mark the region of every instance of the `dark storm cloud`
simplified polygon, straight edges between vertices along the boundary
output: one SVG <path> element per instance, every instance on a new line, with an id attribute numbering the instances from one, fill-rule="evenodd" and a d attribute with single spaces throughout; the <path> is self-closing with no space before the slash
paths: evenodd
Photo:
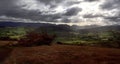
<path id="1" fill-rule="evenodd" d="M 15 4 L 15 0 L 10 0 L 12 1 L 6 0 L 1 0 L 0 3 L 0 15 L 10 11 L 17 10 L 17 9 L 19 7 L 15 6 L 14 2 Z"/>
<path id="2" fill-rule="evenodd" d="M 30 19 L 30 18 L 35 20 L 36 19 L 39 17 L 40 12 L 34 11 L 30 11 L 18 9 L 14 9 L 14 10 L 5 11 L 2 13 L 1 14 L 1 15 L 5 15 L 5 16 L 17 18 Z"/>
<path id="3" fill-rule="evenodd" d="M 9 8 L 14 7 L 15 0 L 10 0 L 12 1 L 8 0 L 1 0 L 0 3 L 0 7 L 5 9 L 5 7 L 11 7 Z"/>
<path id="4" fill-rule="evenodd" d="M 63 1 L 65 0 L 37 0 L 37 1 L 46 5 L 48 5 L 52 8 L 57 7 L 57 5 Z"/>
<path id="5" fill-rule="evenodd" d="M 48 4 L 52 4 L 54 2 L 55 3 L 59 3 L 65 0 L 36 0 L 39 2 L 45 3 L 47 5 Z"/>
<path id="6" fill-rule="evenodd" d="M 114 10 L 116 10 L 116 12 L 113 12 L 116 14 L 113 16 L 106 16 L 103 18 L 113 22 L 120 22 L 120 0 L 108 0 L 110 1 L 105 1 L 101 6 L 100 4 L 101 9 L 109 11 Z"/>
<path id="7" fill-rule="evenodd" d="M 101 8 L 104 9 L 109 10 L 114 9 L 118 8 L 116 9 L 120 9 L 120 0 L 110 0 L 108 1 L 107 1 L 101 5 Z"/>
<path id="8" fill-rule="evenodd" d="M 65 6 L 70 6 L 76 4 L 80 4 L 82 2 L 80 1 L 70 1 L 66 2 Z"/>
<path id="9" fill-rule="evenodd" d="M 84 0 L 90 2 L 98 1 L 100 0 Z"/>
<path id="10" fill-rule="evenodd" d="M 53 14 L 55 15 L 51 14 L 49 15 L 39 15 L 41 16 L 37 19 L 40 20 L 41 18 L 41 21 L 53 22 L 57 21 L 55 20 L 61 18 L 61 14 Z"/>
<path id="11" fill-rule="evenodd" d="M 106 21 L 108 20 L 114 22 L 112 21 L 117 22 L 119 22 L 120 20 L 120 0 L 103 0 L 105 1 L 99 0 L 0 0 L 0 20 L 4 20 L 5 19 L 13 21 L 15 20 L 19 20 L 22 22 L 29 22 L 30 19 L 30 22 L 42 22 L 42 21 L 47 23 L 51 22 L 52 23 L 58 23 L 56 22 L 67 23 L 77 22 L 80 23 L 80 21 L 82 26 L 82 21 L 87 21 L 91 20 L 92 21 L 96 21 L 96 20 L 99 16 L 101 23 L 102 24 Z M 114 9 L 116 10 L 112 12 L 115 14 L 112 14 L 111 10 L 112 10 Z M 102 18 L 103 21 L 101 21 Z M 93 5 L 96 4 L 95 6 Z M 99 6 L 100 3 L 100 8 Z M 116 11 L 117 9 L 117 13 Z M 21 21 L 22 19 L 23 21 Z M 99 22 L 99 19 L 98 20 Z"/>
<path id="12" fill-rule="evenodd" d="M 62 15 L 60 14 L 51 14 L 45 15 L 41 13 L 43 12 L 35 11 L 22 10 L 18 9 L 19 10 L 15 9 L 17 10 L 13 9 L 15 10 L 4 11 L 4 13 L 0 13 L 0 15 L 4 15 L 10 17 L 18 18 L 29 19 L 36 21 L 40 21 L 38 20 L 43 21 L 48 21 L 52 22 L 59 18 L 61 18 Z"/>
<path id="13" fill-rule="evenodd" d="M 118 16 L 106 16 L 103 18 L 113 22 L 120 22 L 120 15 Z"/>
<path id="14" fill-rule="evenodd" d="M 53 3 L 56 4 L 66 2 L 66 4 L 71 5 L 75 4 L 79 4 L 80 2 L 81 1 L 76 1 L 72 0 L 74 1 L 64 0 L 37 0 L 38 2 L 45 3 L 47 5 L 52 5 Z"/>
<path id="15" fill-rule="evenodd" d="M 77 7 L 75 7 L 65 10 L 67 11 L 64 15 L 68 16 L 72 16 L 77 15 L 81 10 L 82 12 L 82 9 Z"/>
<path id="16" fill-rule="evenodd" d="M 43 3 L 46 5 L 48 5 L 52 8 L 58 7 L 57 6 L 58 4 L 62 4 L 62 5 L 66 6 L 70 6 L 76 4 L 78 4 L 82 1 L 76 1 L 72 0 L 74 1 L 64 0 L 37 0 L 38 2 Z M 63 4 L 63 3 L 64 3 L 65 4 Z"/>
<path id="17" fill-rule="evenodd" d="M 82 16 L 85 18 L 95 18 L 100 17 L 104 17 L 104 16 L 96 14 L 97 15 L 90 14 L 86 14 Z"/>
<path id="18" fill-rule="evenodd" d="M 105 19 L 109 19 L 114 20 L 118 18 L 119 17 L 105 17 Z"/>
<path id="19" fill-rule="evenodd" d="M 104 17 L 104 19 L 108 19 L 108 20 L 116 22 L 120 22 L 120 13 L 117 14 L 119 15 L 114 16 L 110 16 Z"/>
<path id="20" fill-rule="evenodd" d="M 60 18 L 59 15 L 55 14 L 57 15 L 43 15 L 41 14 L 42 12 L 35 10 L 31 10 L 27 11 L 29 10 L 20 9 L 20 7 L 15 5 L 15 2 L 16 4 L 17 0 L 10 0 L 12 1 L 8 0 L 4 0 L 0 1 L 0 16 L 4 16 L 2 15 L 10 17 L 19 18 L 27 19 L 36 20 L 47 21 L 47 18 L 51 18 L 49 19 L 50 21 L 54 19 Z M 46 0 L 44 0 L 44 1 L 45 1 Z"/>
<path id="21" fill-rule="evenodd" d="M 81 12 L 81 9 L 76 7 L 71 8 L 67 9 L 66 8 L 66 13 L 61 13 L 49 14 L 41 14 L 45 12 L 46 11 L 34 10 L 29 10 L 21 9 L 21 8 L 26 6 L 27 5 L 19 6 L 15 4 L 18 3 L 19 0 L 1 0 L 0 3 L 0 16 L 4 16 L 18 18 L 25 19 L 29 19 L 37 21 L 40 21 L 53 22 L 57 21 L 57 19 L 61 19 L 63 23 L 64 22 L 71 21 L 68 19 L 69 18 L 64 16 L 70 16 L 68 17 L 72 16 L 77 15 L 80 10 Z M 76 4 L 77 4 L 81 3 L 77 1 L 66 1 L 66 2 L 63 0 L 35 0 L 46 5 L 48 5 L 52 8 L 49 9 L 55 8 L 60 5 L 68 6 Z M 64 4 L 62 3 L 65 2 Z M 47 12 L 49 13 L 49 11 Z"/>
<path id="22" fill-rule="evenodd" d="M 19 1 L 17 0 L 1 0 L 0 3 L 0 16 L 4 16 L 13 17 L 20 17 L 21 18 L 26 16 L 26 13 L 29 13 L 29 11 L 25 11 L 20 9 L 20 6 L 19 6 L 15 4 Z"/>

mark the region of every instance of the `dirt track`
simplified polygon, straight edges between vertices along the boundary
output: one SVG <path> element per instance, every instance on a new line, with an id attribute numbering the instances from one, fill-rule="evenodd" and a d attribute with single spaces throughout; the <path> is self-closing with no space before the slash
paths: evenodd
<path id="1" fill-rule="evenodd" d="M 46 46 L 30 47 L 17 47 L 13 49 L 9 56 L 10 57 L 8 57 L 4 60 L 3 64 L 120 64 L 120 49 L 104 48 L 90 47 L 80 46 L 64 45 L 54 45 L 50 46 Z"/>

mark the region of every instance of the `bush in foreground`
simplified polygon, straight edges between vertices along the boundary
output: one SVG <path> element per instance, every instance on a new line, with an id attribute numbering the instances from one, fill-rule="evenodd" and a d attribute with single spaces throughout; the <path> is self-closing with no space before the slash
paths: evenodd
<path id="1" fill-rule="evenodd" d="M 34 32 L 29 32 L 31 33 L 26 34 L 24 37 L 19 40 L 17 45 L 20 46 L 33 46 L 46 45 L 50 45 L 55 38 L 55 35 L 49 35 L 46 33 L 42 33 L 42 34 Z"/>

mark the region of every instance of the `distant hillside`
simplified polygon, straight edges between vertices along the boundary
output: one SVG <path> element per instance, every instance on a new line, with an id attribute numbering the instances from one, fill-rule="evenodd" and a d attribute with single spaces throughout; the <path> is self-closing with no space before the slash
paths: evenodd
<path id="1" fill-rule="evenodd" d="M 109 26 L 104 26 L 91 28 L 83 29 L 76 30 L 77 32 L 84 33 L 90 33 L 88 32 L 97 33 L 103 32 L 114 31 L 120 31 L 120 25 L 113 25 Z"/>
<path id="2" fill-rule="evenodd" d="M 6 22 L 0 22 L 0 26 L 1 28 L 4 27 L 24 27 L 31 28 L 35 28 L 36 31 L 42 31 L 40 30 L 51 31 L 59 31 L 66 32 L 71 31 L 71 27 L 67 25 L 57 25 L 53 24 L 41 23 L 29 23 L 15 22 L 8 22 L 4 21 Z M 36 30 L 36 28 L 37 28 L 37 29 Z"/>
<path id="3" fill-rule="evenodd" d="M 47 25 L 53 25 L 51 24 L 39 23 L 27 23 L 19 22 L 15 22 L 3 21 L 4 22 L 0 22 L 0 27 L 34 27 L 47 26 L 45 25 L 49 26 Z"/>
<path id="4" fill-rule="evenodd" d="M 48 31 L 53 32 L 51 31 L 58 32 L 76 32 L 83 33 L 94 32 L 92 33 L 97 32 L 101 32 L 112 31 L 110 30 L 115 31 L 120 31 L 120 27 L 119 29 L 120 25 L 116 25 L 106 26 L 99 26 L 95 25 L 87 26 L 80 26 L 72 25 L 74 26 L 64 25 L 57 25 L 53 24 L 41 23 L 28 23 L 16 22 L 2 21 L 4 22 L 0 22 L 0 27 L 26 27 L 31 28 L 29 27 L 33 28 L 37 28 L 36 31 L 38 31 L 42 29 Z"/>

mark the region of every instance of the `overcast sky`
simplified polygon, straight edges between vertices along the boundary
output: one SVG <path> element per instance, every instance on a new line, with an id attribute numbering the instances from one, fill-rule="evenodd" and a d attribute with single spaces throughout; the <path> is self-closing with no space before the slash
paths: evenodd
<path id="1" fill-rule="evenodd" d="M 7 21 L 22 22 L 26 22 L 43 23 L 61 24 L 76 25 L 82 26 L 87 25 L 103 25 L 101 26 L 108 25 L 113 25 L 120 24 L 120 0 L 0 0 L 0 21 Z"/>

